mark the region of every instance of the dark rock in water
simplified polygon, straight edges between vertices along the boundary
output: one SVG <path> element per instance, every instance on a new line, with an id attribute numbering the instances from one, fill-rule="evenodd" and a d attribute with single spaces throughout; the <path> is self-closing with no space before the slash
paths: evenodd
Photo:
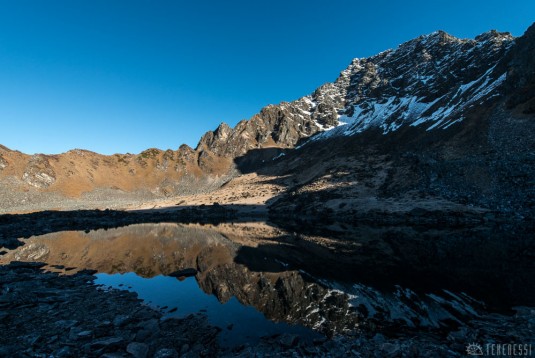
<path id="1" fill-rule="evenodd" d="M 149 346 L 146 344 L 137 342 L 133 342 L 129 344 L 128 345 L 126 351 L 131 354 L 135 358 L 143 358 L 147 357 L 149 349 Z"/>
<path id="2" fill-rule="evenodd" d="M 197 274 L 197 270 L 193 268 L 186 268 L 169 274 L 169 276 L 174 277 L 189 277 L 194 276 Z"/>

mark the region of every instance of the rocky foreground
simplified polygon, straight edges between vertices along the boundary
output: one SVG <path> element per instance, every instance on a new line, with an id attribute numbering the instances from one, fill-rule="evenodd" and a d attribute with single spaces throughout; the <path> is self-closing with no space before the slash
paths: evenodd
<path id="1" fill-rule="evenodd" d="M 487 343 L 510 343 L 535 344 L 532 333 L 535 323 L 535 309 L 517 307 L 513 315 L 485 314 L 458 328 L 441 332 L 416 330 L 403 327 L 383 329 L 379 326 L 372 330 L 367 329 L 352 336 L 338 336 L 331 339 L 322 338 L 310 341 L 295 335 L 264 336 L 261 341 L 234 347 L 222 347 L 217 339 L 221 328 L 211 326 L 203 314 L 191 315 L 181 319 L 162 319 L 163 313 L 145 305 L 134 293 L 113 289 L 109 290 L 94 284 L 93 271 L 86 270 L 69 275 L 70 268 L 56 267 L 65 271 L 66 275 L 46 271 L 45 264 L 15 262 L 0 268 L 0 356 L 11 357 L 187 357 L 233 356 L 242 357 L 258 356 L 395 357 L 441 357 L 464 356 L 467 344 L 472 342 Z"/>
<path id="2" fill-rule="evenodd" d="M 210 327 L 202 316 L 191 316 L 181 320 L 176 319 L 161 321 L 161 314 L 141 304 L 135 294 L 125 291 L 114 290 L 107 292 L 98 289 L 92 282 L 95 278 L 88 270 L 71 276 L 60 276 L 56 273 L 44 272 L 39 269 L 45 264 L 27 263 L 13 263 L 0 269 L 0 284 L 2 288 L 0 299 L 1 328 L 3 333 L 0 337 L 0 356 L 41 357 L 123 356 L 145 357 L 149 355 L 157 357 L 198 356 L 211 356 L 217 352 L 216 340 L 218 328 Z"/>

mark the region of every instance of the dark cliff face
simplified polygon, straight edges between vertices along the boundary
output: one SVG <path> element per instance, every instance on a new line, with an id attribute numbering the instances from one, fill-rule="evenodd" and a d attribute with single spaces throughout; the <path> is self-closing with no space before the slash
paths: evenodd
<path id="1" fill-rule="evenodd" d="M 510 56 L 511 60 L 508 68 L 506 85 L 507 105 L 511 110 L 517 106 L 521 106 L 520 111 L 526 114 L 535 114 L 535 22 L 528 29 L 524 35 L 516 40 L 516 43 L 511 52 Z"/>

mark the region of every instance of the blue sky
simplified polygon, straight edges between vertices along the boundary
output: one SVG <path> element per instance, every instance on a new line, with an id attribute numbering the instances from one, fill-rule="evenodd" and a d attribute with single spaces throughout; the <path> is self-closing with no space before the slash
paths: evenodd
<path id="1" fill-rule="evenodd" d="M 535 1 L 337 1 L 176 1 L 98 0 L 84 1 L 0 0 L 0 144 L 28 153 L 59 153 L 74 148 L 83 148 L 106 154 L 131 152 L 136 153 L 150 147 L 177 149 L 183 142 L 194 147 L 202 134 L 224 121 L 233 126 L 240 120 L 249 118 L 267 104 L 293 100 L 310 93 L 321 84 L 335 79 L 354 57 L 367 57 L 423 34 L 441 29 L 455 36 L 471 38 L 490 29 L 512 32 L 517 37 L 535 20 Z"/>

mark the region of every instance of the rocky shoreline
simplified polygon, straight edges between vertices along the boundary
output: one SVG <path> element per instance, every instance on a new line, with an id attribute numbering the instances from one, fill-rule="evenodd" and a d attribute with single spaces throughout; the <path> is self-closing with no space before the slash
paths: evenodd
<path id="1" fill-rule="evenodd" d="M 203 316 L 191 316 L 181 320 L 176 319 L 161 321 L 160 313 L 142 304 L 134 293 L 116 290 L 102 291 L 92 284 L 95 278 L 89 270 L 70 275 L 60 276 L 56 273 L 41 271 L 44 264 L 15 262 L 7 266 L 0 267 L 0 283 L 1 287 L 0 306 L 1 325 L 0 346 L 0 356 L 21 357 L 101 357 L 127 356 L 142 357 L 150 356 L 159 357 L 196 356 L 210 356 L 215 354 L 217 350 L 216 338 L 218 331 L 215 327 L 210 327 Z"/>
<path id="2" fill-rule="evenodd" d="M 130 211 L 105 209 L 105 210 L 44 211 L 21 214 L 8 214 L 0 215 L 0 247 L 12 249 L 21 245 L 19 238 L 68 230 L 82 230 L 86 231 L 102 228 L 106 229 L 140 223 L 178 222 L 191 223 L 247 222 L 268 219 L 280 226 L 293 228 L 292 224 L 331 224 L 335 222 L 345 224 L 385 226 L 412 225 L 432 227 L 438 225 L 442 227 L 468 227 L 494 223 L 523 222 L 534 225 L 529 218 L 511 218 L 510 214 L 488 211 L 484 213 L 465 211 L 449 211 L 414 209 L 403 213 L 374 210 L 363 212 L 337 210 L 316 210 L 309 208 L 305 210 L 295 210 L 286 206 L 286 201 L 269 208 L 269 214 L 265 211 L 252 210 L 250 205 L 222 205 L 218 204 L 147 210 Z"/>
<path id="3" fill-rule="evenodd" d="M 53 232 L 71 230 L 81 230 L 86 231 L 103 228 L 107 229 L 139 223 L 184 222 L 214 223 L 233 220 L 238 221 L 238 209 L 219 205 L 185 208 L 172 211 L 141 211 L 97 210 L 55 211 L 46 211 L 23 214 L 10 214 L 0 215 L 0 247 L 11 249 L 22 245 L 18 238 L 45 234 Z M 240 218 L 253 218 L 242 214 Z"/>
<path id="4" fill-rule="evenodd" d="M 181 319 L 162 319 L 162 313 L 147 306 L 132 292 L 112 289 L 105 290 L 93 283 L 93 272 L 87 270 L 70 275 L 60 275 L 43 269 L 44 264 L 16 262 L 0 267 L 0 330 L 0 355 L 14 357 L 198 357 L 224 356 L 229 357 L 270 356 L 314 356 L 335 357 L 344 356 L 367 357 L 410 357 L 431 356 L 440 357 L 463 356 L 468 342 L 488 342 L 533 344 L 532 329 L 535 322 L 535 311 L 528 308 L 517 308 L 516 315 L 508 316 L 492 314 L 473 321 L 455 331 L 443 336 L 433 332 L 414 332 L 401 330 L 391 335 L 386 332 L 363 332 L 351 337 L 339 336 L 329 340 L 321 338 L 309 343 L 296 335 L 285 335 L 266 337 L 256 344 L 228 348 L 219 346 L 217 338 L 221 328 L 211 326 L 202 314 L 188 316 Z"/>
<path id="5" fill-rule="evenodd" d="M 287 334 L 262 338 L 259 342 L 233 347 L 222 347 L 218 341 L 218 334 L 223 328 L 211 326 L 203 314 L 191 315 L 181 319 L 162 319 L 164 314 L 146 305 L 132 292 L 103 288 L 94 284 L 94 271 L 70 272 L 69 268 L 59 267 L 66 275 L 46 271 L 45 264 L 15 262 L 0 268 L 0 340 L 0 356 L 25 357 L 149 357 L 255 356 L 301 356 L 410 357 L 431 356 L 440 357 L 465 356 L 467 343 L 512 343 L 535 344 L 532 333 L 535 322 L 535 309 L 518 306 L 512 315 L 484 313 L 477 319 L 453 328 L 449 327 L 442 330 L 414 330 L 403 325 L 386 327 L 380 322 L 363 322 L 361 329 L 350 336 L 336 336 L 330 339 L 325 338 L 310 342 L 296 335 Z M 241 215 L 247 209 L 217 204 L 169 211 L 148 210 L 136 212 L 104 210 L 36 212 L 28 214 L 0 216 L 0 247 L 11 249 L 25 244 L 17 238 L 68 230 L 92 230 L 100 228 L 113 228 L 137 223 L 182 222 L 214 223 L 229 221 L 246 221 L 254 218 Z M 471 217 L 461 221 L 457 215 L 450 221 L 424 211 L 410 213 L 415 218 L 428 216 L 426 221 L 415 220 L 421 224 L 435 225 L 437 219 L 446 224 L 475 226 L 495 217 Z"/>

